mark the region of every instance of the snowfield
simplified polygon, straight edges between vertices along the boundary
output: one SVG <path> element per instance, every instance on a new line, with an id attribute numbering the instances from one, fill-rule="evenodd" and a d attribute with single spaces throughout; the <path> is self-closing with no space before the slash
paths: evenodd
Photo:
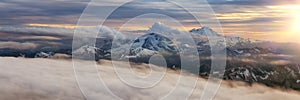
<path id="1" fill-rule="evenodd" d="M 87 100 L 110 100 L 114 99 L 135 100 L 155 100 L 160 99 L 173 89 L 176 85 L 178 77 L 180 76 L 177 71 L 167 70 L 164 78 L 155 86 L 150 89 L 140 89 L 132 87 L 122 83 L 120 79 L 115 76 L 114 69 L 110 61 L 103 60 L 98 63 L 97 66 L 102 79 L 118 98 L 112 95 L 108 94 L 106 88 L 92 89 L 96 87 L 85 87 L 90 90 L 87 98 L 80 93 L 80 89 L 77 84 L 71 60 L 45 59 L 10 58 L 0 58 L 0 100 Z M 235 82 L 223 81 L 223 82 L 214 100 L 299 100 L 300 96 L 300 93 L 293 91 L 284 91 L 267 87 L 261 85 L 255 84 L 251 86 L 241 82 Z M 194 100 L 199 100 L 203 91 L 206 80 L 187 73 L 184 73 L 183 77 L 196 78 L 198 80 L 195 91 L 189 99 Z M 193 89 L 187 84 L 193 84 L 186 80 L 184 84 L 179 84 L 178 86 L 180 91 L 175 92 L 176 95 L 170 95 L 167 100 L 169 99 L 176 100 L 181 100 L 185 98 L 183 94 L 185 94 Z M 151 72 L 146 64 L 135 64 L 132 68 L 135 73 L 143 75 Z M 88 76 L 92 76 L 93 72 L 85 70 L 86 66 L 83 66 L 79 68 L 81 74 Z M 155 71 L 164 71 L 164 68 L 155 66 L 150 68 Z M 88 65 L 89 61 L 79 61 L 78 59 L 77 64 Z M 119 69 L 125 73 L 131 73 L 131 71 L 127 72 L 124 68 Z"/>

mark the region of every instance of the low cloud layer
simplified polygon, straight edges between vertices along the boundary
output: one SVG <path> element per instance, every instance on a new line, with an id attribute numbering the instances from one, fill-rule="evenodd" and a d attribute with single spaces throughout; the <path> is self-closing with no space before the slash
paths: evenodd
<path id="1" fill-rule="evenodd" d="M 19 35 L 29 34 L 39 36 L 64 36 L 73 37 L 75 29 L 77 32 L 75 33 L 79 33 L 81 35 L 97 34 L 94 32 L 98 32 L 99 31 L 99 37 L 112 37 L 117 36 L 122 37 L 123 35 L 123 34 L 111 28 L 105 26 L 101 26 L 97 28 L 95 27 L 85 28 L 80 28 L 76 29 L 72 28 L 51 27 L 44 27 L 26 26 L 0 26 L 0 32 L 4 32 L 14 34 L 21 34 Z M 97 30 L 98 28 L 99 30 Z"/>
<path id="2" fill-rule="evenodd" d="M 73 29 L 63 28 L 47 27 L 37 27 L 21 26 L 1 26 L 0 29 L 1 32 L 4 32 L 16 34 L 25 34 L 42 35 L 50 35 L 48 36 L 55 35 L 72 36 L 73 34 L 74 29 L 73 31 Z"/>
<path id="3" fill-rule="evenodd" d="M 73 28 L 50 27 L 42 26 L 44 27 L 28 26 L 0 26 L 0 31 L 1 35 L 0 39 L 4 42 L 12 41 L 13 42 L 27 42 L 29 41 L 36 44 L 40 44 L 42 46 L 47 46 L 47 44 L 52 43 L 61 44 L 65 45 L 69 47 L 72 46 L 72 39 L 76 36 L 79 40 L 80 38 L 80 43 L 86 43 L 90 42 L 92 38 L 107 38 L 124 39 L 125 37 L 122 33 L 117 31 L 114 29 L 105 26 L 99 27 L 81 27 L 77 29 Z M 10 46 L 6 45 L 9 43 L 3 43 L 3 45 L 0 45 L 0 48 L 11 48 L 24 49 L 28 49 L 28 44 L 18 44 L 14 43 L 14 44 Z M 50 44 L 53 46 L 55 45 Z M 20 47 L 18 46 L 21 45 Z M 34 46 L 29 46 L 32 47 Z"/>
<path id="4" fill-rule="evenodd" d="M 0 42 L 0 49 L 7 48 L 12 48 L 24 50 L 25 49 L 35 49 L 38 45 L 34 43 L 27 42 L 23 43 L 17 42 Z"/>
<path id="5" fill-rule="evenodd" d="M 45 100 L 52 100 L 56 99 L 67 100 L 84 100 L 84 96 L 81 94 L 80 90 L 76 84 L 76 80 L 73 71 L 72 62 L 69 61 L 42 59 L 8 58 L 0 58 L 0 63 L 1 67 L 0 74 L 0 99 L 7 100 L 30 100 L 34 99 Z M 120 98 L 128 100 L 150 100 L 157 99 L 164 93 L 170 92 L 176 85 L 175 84 L 179 75 L 173 71 L 169 71 L 159 85 L 159 88 L 152 88 L 144 90 L 131 87 L 121 82 L 119 78 L 115 78 L 114 68 L 111 65 L 110 61 L 101 61 L 100 65 L 98 66 L 101 77 L 105 82 L 109 88 L 113 90 Z M 239 82 L 230 82 L 224 81 L 214 100 L 259 100 L 257 99 L 266 100 L 298 100 L 300 96 L 299 92 L 291 91 L 282 91 L 255 84 L 252 86 L 248 86 L 247 84 Z M 92 86 L 86 88 L 90 90 L 89 100 L 104 99 L 109 99 L 116 98 L 106 92 L 106 88 L 97 89 Z M 94 75 L 96 71 L 90 71 L 86 68 L 96 67 L 88 64 L 92 63 L 88 61 L 76 61 L 77 64 L 82 65 L 81 67 L 77 67 L 81 74 L 89 78 L 87 80 L 91 77 L 99 77 Z M 196 90 L 190 98 L 192 100 L 199 100 L 205 85 L 205 80 L 200 78 L 197 83 L 198 83 Z M 187 84 L 192 84 L 187 81 L 185 83 L 178 86 L 180 90 L 177 95 L 171 95 L 172 99 L 183 98 L 181 94 L 188 92 L 191 90 Z M 133 71 L 141 71 L 141 73 L 149 68 L 142 64 L 143 65 L 136 65 L 139 69 Z M 82 84 L 88 85 L 96 81 L 87 81 Z M 164 68 L 152 67 L 157 71 L 161 70 Z"/>

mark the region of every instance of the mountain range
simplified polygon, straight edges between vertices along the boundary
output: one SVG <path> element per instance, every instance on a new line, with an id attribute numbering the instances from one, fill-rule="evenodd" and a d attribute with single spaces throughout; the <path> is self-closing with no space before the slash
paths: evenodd
<path id="1" fill-rule="evenodd" d="M 95 60 L 104 59 L 122 60 L 127 59 L 133 62 L 144 63 L 149 63 L 149 59 L 154 55 L 158 54 L 163 55 L 167 63 L 167 67 L 174 69 L 181 69 L 181 60 L 180 55 L 183 51 L 182 50 L 190 51 L 192 48 L 196 48 L 200 59 L 200 64 L 199 75 L 207 78 L 210 72 L 211 60 L 211 47 L 209 38 L 206 36 L 211 36 L 224 38 L 224 40 L 217 41 L 217 45 L 226 44 L 224 50 L 226 50 L 227 62 L 224 78 L 226 80 L 233 80 L 244 81 L 250 83 L 256 82 L 271 86 L 277 86 L 299 90 L 300 90 L 300 68 L 297 63 L 291 61 L 292 57 L 285 53 L 284 50 L 267 46 L 265 44 L 277 43 L 241 38 L 243 37 L 226 36 L 222 35 L 210 28 L 205 26 L 200 28 L 196 28 L 186 32 L 179 31 L 161 23 L 154 23 L 154 25 L 143 35 L 131 40 L 126 40 L 126 38 L 117 43 L 119 45 L 114 45 L 113 38 L 109 37 L 105 38 L 98 38 L 95 45 L 84 44 L 76 48 L 68 47 L 46 48 L 34 50 L 21 50 L 6 48 L 0 49 L 0 56 L 10 56 L 19 57 L 17 56 L 30 57 L 52 58 L 56 53 L 60 53 L 69 55 L 73 55 L 81 59 L 85 59 L 94 56 Z M 180 40 L 180 34 L 189 35 L 191 36 L 196 46 L 182 42 L 174 41 L 174 39 Z M 179 37 L 175 36 L 179 35 Z"/>

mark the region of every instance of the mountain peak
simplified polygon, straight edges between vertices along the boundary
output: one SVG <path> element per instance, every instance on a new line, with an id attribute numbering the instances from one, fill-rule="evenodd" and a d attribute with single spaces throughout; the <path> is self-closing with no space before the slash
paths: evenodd
<path id="1" fill-rule="evenodd" d="M 208 30 L 213 31 L 210 27 L 204 26 L 200 29 L 204 30 Z"/>
<path id="2" fill-rule="evenodd" d="M 204 35 L 217 36 L 222 36 L 220 34 L 216 32 L 212 29 L 210 27 L 204 26 L 198 29 L 195 29 L 195 28 L 189 31 L 192 33 L 196 33 L 200 35 Z"/>
<path id="3" fill-rule="evenodd" d="M 156 22 L 151 26 L 153 27 L 162 26 L 166 26 L 166 25 L 160 22 Z"/>
<path id="4" fill-rule="evenodd" d="M 168 38 L 162 35 L 154 33 L 150 33 L 136 39 L 132 45 L 131 48 L 131 54 L 135 55 L 139 55 L 146 52 L 140 52 L 144 50 L 148 50 L 147 52 L 151 51 L 152 52 L 151 55 L 154 52 L 159 52 L 163 51 L 171 53 L 175 53 L 179 51 L 178 50 L 174 45 L 174 44 L 171 39 Z"/>
<path id="5" fill-rule="evenodd" d="M 148 33 L 156 33 L 170 35 L 176 34 L 180 34 L 180 31 L 176 29 L 174 29 L 160 22 L 155 22 L 150 28 L 148 31 Z"/>

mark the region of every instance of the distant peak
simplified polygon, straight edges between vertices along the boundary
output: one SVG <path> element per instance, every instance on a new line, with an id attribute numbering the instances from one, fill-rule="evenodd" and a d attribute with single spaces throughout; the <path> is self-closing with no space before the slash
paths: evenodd
<path id="1" fill-rule="evenodd" d="M 189 31 L 192 33 L 196 33 L 202 35 L 210 35 L 208 34 L 213 35 L 220 36 L 220 34 L 219 34 L 209 27 L 205 26 L 202 27 L 198 29 L 195 28 Z"/>
<path id="2" fill-rule="evenodd" d="M 210 27 L 204 26 L 200 28 L 203 30 L 212 30 Z"/>
<path id="3" fill-rule="evenodd" d="M 162 25 L 164 23 L 159 22 L 155 22 L 154 25 Z"/>
<path id="4" fill-rule="evenodd" d="M 190 31 L 192 32 L 204 30 L 208 30 L 213 31 L 210 27 L 204 26 L 200 28 L 195 28 Z"/>

